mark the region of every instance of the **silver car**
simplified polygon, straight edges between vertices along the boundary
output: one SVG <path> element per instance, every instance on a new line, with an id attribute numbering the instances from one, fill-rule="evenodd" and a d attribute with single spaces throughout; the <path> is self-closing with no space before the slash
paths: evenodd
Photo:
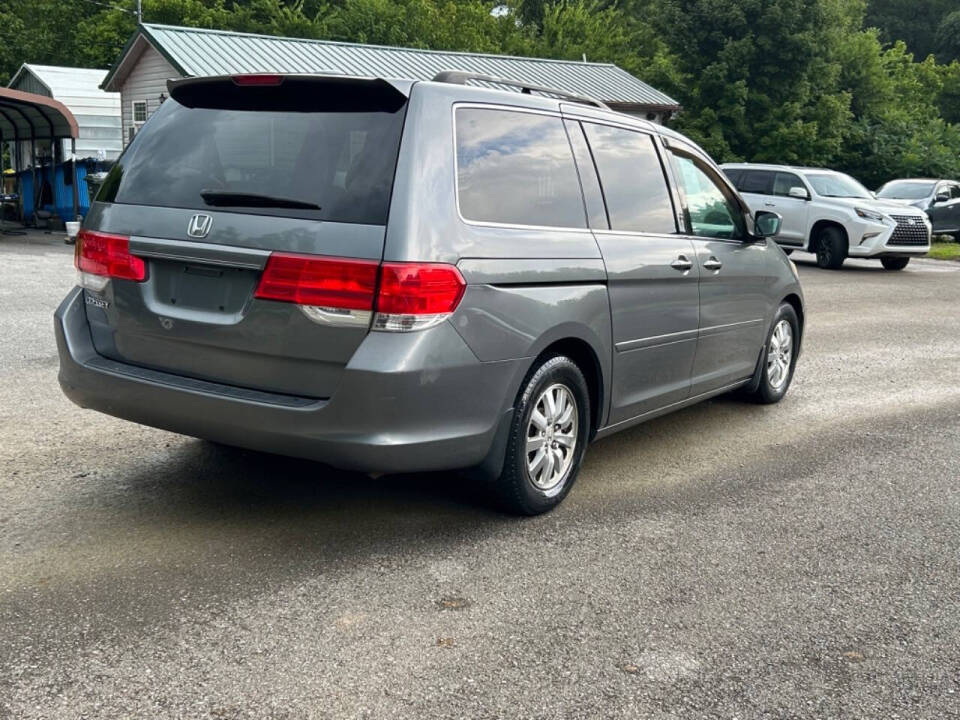
<path id="1" fill-rule="evenodd" d="M 55 313 L 62 389 L 76 404 L 129 420 L 231 445 L 319 460 L 336 467 L 374 473 L 474 469 L 467 477 L 486 478 L 508 511 L 534 515 L 556 506 L 572 488 L 588 443 L 670 411 L 734 390 L 761 403 L 777 403 L 789 388 L 800 348 L 805 308 L 796 269 L 773 241 L 781 219 L 768 211 L 751 215 L 735 189 L 702 150 L 683 136 L 577 96 L 530 86 L 519 92 L 468 85 L 511 82 L 447 71 L 431 82 L 293 75 L 254 75 L 170 81 L 169 98 L 138 134 L 107 178 L 79 236 L 76 257 L 80 280 Z"/>

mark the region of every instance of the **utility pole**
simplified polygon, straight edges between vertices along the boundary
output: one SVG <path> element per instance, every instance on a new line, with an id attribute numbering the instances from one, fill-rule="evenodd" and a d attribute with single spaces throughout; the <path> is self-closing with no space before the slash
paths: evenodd
<path id="1" fill-rule="evenodd" d="M 142 24 L 142 0 L 137 0 L 136 5 L 136 11 L 137 23 L 138 25 Z"/>

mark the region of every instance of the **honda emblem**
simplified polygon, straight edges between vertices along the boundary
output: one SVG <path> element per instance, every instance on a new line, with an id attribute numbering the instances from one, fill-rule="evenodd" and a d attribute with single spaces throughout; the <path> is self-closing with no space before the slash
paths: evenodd
<path id="1" fill-rule="evenodd" d="M 204 214 L 195 214 L 191 219 L 188 225 L 187 232 L 188 236 L 195 238 L 203 238 L 207 236 L 212 226 L 212 217 Z"/>

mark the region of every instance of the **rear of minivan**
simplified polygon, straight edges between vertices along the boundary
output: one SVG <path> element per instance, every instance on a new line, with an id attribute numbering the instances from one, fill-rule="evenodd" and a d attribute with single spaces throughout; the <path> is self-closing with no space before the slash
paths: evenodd
<path id="1" fill-rule="evenodd" d="M 86 221 L 75 248 L 80 283 L 56 312 L 63 390 L 78 404 L 138 422 L 230 444 L 324 460 L 342 467 L 373 471 L 462 467 L 483 461 L 503 412 L 503 390 L 514 373 L 510 364 L 481 364 L 455 331 L 444 321 L 464 297 L 465 280 L 454 264 L 407 260 L 384 262 L 384 245 L 396 168 L 403 141 L 410 83 L 352 78 L 258 75 L 171 82 L 170 97 L 144 126 L 108 176 Z"/>

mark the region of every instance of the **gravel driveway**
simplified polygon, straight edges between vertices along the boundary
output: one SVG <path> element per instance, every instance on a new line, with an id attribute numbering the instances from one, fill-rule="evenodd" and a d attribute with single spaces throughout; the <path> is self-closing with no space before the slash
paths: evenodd
<path id="1" fill-rule="evenodd" d="M 558 512 L 525 521 L 497 515 L 467 482 L 450 474 L 369 479 L 309 463 L 225 448 L 79 410 L 59 393 L 51 313 L 73 282 L 70 250 L 50 236 L 0 240 L 0 718 L 937 718 L 960 718 L 960 265 L 915 260 L 904 273 L 883 272 L 878 263 L 850 262 L 842 272 L 823 272 L 797 255 L 808 300 L 809 327 L 794 387 L 783 404 L 762 408 L 723 398 L 645 424 L 592 446 L 576 488 Z"/>

